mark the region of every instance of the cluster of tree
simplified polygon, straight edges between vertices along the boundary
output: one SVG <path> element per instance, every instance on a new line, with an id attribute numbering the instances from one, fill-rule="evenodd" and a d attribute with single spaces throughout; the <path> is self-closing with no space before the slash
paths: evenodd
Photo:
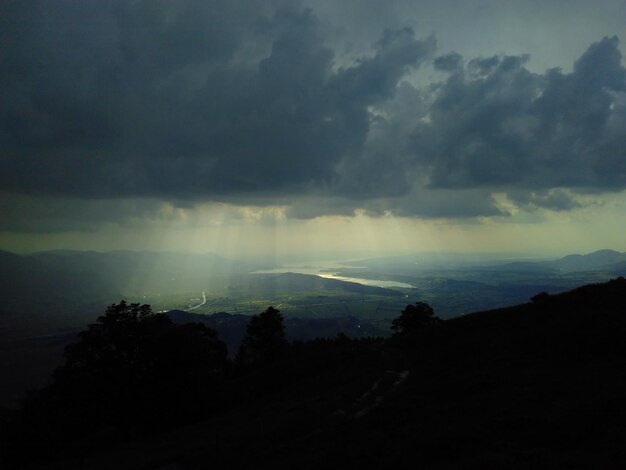
<path id="1" fill-rule="evenodd" d="M 409 304 L 401 313 L 400 317 L 393 319 L 391 329 L 394 330 L 396 336 L 408 334 L 437 324 L 441 321 L 438 317 L 436 317 L 433 309 L 429 304 L 422 302 L 417 302 L 413 305 Z"/>
<path id="2" fill-rule="evenodd" d="M 280 311 L 271 306 L 259 315 L 252 316 L 246 329 L 246 334 L 243 339 L 236 357 L 236 362 L 243 366 L 247 366 L 260 363 L 272 363 L 279 359 L 284 353 L 288 344 L 283 323 L 283 317 Z"/>
<path id="3" fill-rule="evenodd" d="M 7 439 L 13 443 L 15 452 L 36 442 L 42 455 L 60 452 L 64 443 L 107 428 L 116 429 L 115 434 L 122 438 L 166 428 L 207 415 L 219 403 L 221 378 L 228 372 L 229 364 L 226 345 L 217 338 L 217 332 L 200 323 L 176 325 L 164 314 L 152 312 L 148 305 L 130 304 L 123 301 L 107 308 L 106 313 L 79 335 L 79 341 L 66 347 L 66 363 L 55 371 L 51 385 L 25 399 L 20 410 L 11 417 Z"/>
<path id="4" fill-rule="evenodd" d="M 61 448 L 60 444 L 107 428 L 116 429 L 115 434 L 123 438 L 129 438 L 207 417 L 232 397 L 234 393 L 226 393 L 223 387 L 226 379 L 251 373 L 261 377 L 281 373 L 274 365 L 286 358 L 297 356 L 307 348 L 287 341 L 281 312 L 273 307 L 251 317 L 234 363 L 228 359 L 227 347 L 218 337 L 217 332 L 200 323 L 174 324 L 165 314 L 152 312 L 150 306 L 122 301 L 108 307 L 104 315 L 80 334 L 79 341 L 66 347 L 66 363 L 56 371 L 51 385 L 26 399 L 21 409 L 11 418 L 9 439 L 15 444 L 14 451 L 23 452 L 34 442 L 39 442 L 41 455 L 55 453 Z M 438 321 L 428 304 L 418 303 L 407 307 L 391 325 L 397 337 Z M 340 333 L 333 341 L 340 346 L 351 340 Z"/>

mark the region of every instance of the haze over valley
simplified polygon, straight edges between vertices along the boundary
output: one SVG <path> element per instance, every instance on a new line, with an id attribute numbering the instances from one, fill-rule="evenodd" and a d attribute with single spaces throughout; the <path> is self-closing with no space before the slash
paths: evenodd
<path id="1" fill-rule="evenodd" d="M 257 261 L 234 260 L 215 255 L 121 251 L 100 253 L 96 252 L 60 251 L 20 255 L 4 252 L 0 253 L 1 284 L 0 331 L 3 341 L 4 387 L 2 398 L 6 407 L 26 389 L 45 383 L 51 372 L 62 360 L 63 347 L 75 339 L 76 333 L 95 320 L 109 304 L 121 300 L 150 304 L 157 311 L 189 312 L 188 316 L 173 314 L 177 320 L 204 321 L 226 338 L 231 355 L 238 349 L 248 318 L 273 305 L 285 315 L 288 338 L 293 340 L 332 337 L 341 332 L 353 337 L 388 336 L 392 319 L 410 302 L 429 302 L 441 318 L 452 318 L 466 313 L 524 303 L 540 292 L 559 293 L 587 283 L 602 282 L 626 274 L 626 254 L 609 249 L 545 260 L 513 260 L 503 255 L 470 256 L 435 254 L 418 254 L 388 257 L 314 262 L 309 255 L 302 263 L 291 262 L 282 267 Z"/>

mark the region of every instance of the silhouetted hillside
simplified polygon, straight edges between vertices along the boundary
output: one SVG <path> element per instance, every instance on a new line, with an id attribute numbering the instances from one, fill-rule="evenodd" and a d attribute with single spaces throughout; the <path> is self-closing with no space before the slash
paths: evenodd
<path id="1" fill-rule="evenodd" d="M 200 422 L 157 436 L 136 436 L 131 446 L 115 437 L 115 432 L 75 444 L 64 443 L 58 455 L 70 463 L 80 456 L 81 469 L 124 469 L 277 468 L 316 469 L 322 467 L 379 468 L 625 468 L 626 456 L 623 445 L 626 429 L 626 280 L 620 278 L 603 284 L 588 285 L 559 295 L 538 294 L 527 304 L 471 314 L 450 320 L 430 322 L 395 335 L 390 340 L 337 338 L 292 344 L 279 361 L 234 372 L 221 384 L 222 404 L 212 416 L 204 416 Z M 217 313 L 213 321 L 231 321 L 233 316 Z M 171 313 L 180 320 L 188 313 Z"/>
<path id="2" fill-rule="evenodd" d="M 333 338 L 340 332 L 352 338 L 388 336 L 389 332 L 380 322 L 376 323 L 354 317 L 322 318 L 300 318 L 286 317 L 284 321 L 287 338 L 291 341 L 309 341 L 318 338 Z M 231 314 L 222 312 L 209 315 L 197 314 L 173 309 L 166 314 L 176 323 L 200 322 L 217 331 L 220 337 L 228 346 L 229 355 L 234 356 L 245 333 L 246 327 L 250 319 L 249 315 Z"/>
<path id="3" fill-rule="evenodd" d="M 381 395 L 380 405 L 364 415 L 327 427 L 321 432 L 273 446 L 268 435 L 265 441 L 267 448 L 237 460 L 243 462 L 261 461 L 272 468 L 288 468 L 292 465 L 311 470 L 326 465 L 356 468 L 476 468 L 575 468 L 626 468 L 623 440 L 626 435 L 626 340 L 626 280 L 618 279 L 607 283 L 585 286 L 570 292 L 552 296 L 542 296 L 524 305 L 467 315 L 388 343 L 387 348 L 404 352 L 408 362 L 409 378 L 390 396 Z"/>

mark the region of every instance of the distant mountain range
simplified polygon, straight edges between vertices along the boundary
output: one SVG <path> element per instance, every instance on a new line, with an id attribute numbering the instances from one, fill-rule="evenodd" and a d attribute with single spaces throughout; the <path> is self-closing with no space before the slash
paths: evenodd
<path id="1" fill-rule="evenodd" d="M 496 268 L 501 270 L 532 271 L 536 270 L 545 271 L 578 272 L 581 271 L 596 271 L 600 270 L 605 271 L 610 274 L 622 274 L 626 269 L 626 252 L 620 252 L 608 249 L 602 249 L 585 255 L 577 254 L 571 254 L 555 260 L 528 262 L 514 262 L 498 265 Z"/>
<path id="2" fill-rule="evenodd" d="M 585 270 L 610 269 L 620 266 L 626 265 L 626 252 L 619 252 L 612 250 L 607 249 L 600 250 L 584 255 L 577 254 L 569 255 L 551 262 L 547 262 L 549 266 L 562 270 L 577 271 Z"/>

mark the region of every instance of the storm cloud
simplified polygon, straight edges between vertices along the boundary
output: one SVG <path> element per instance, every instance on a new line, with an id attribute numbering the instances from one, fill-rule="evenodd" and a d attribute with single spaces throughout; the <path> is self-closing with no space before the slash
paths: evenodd
<path id="1" fill-rule="evenodd" d="M 567 188 L 580 192 L 621 190 L 626 187 L 626 157 L 624 109 L 626 86 L 626 70 L 622 67 L 617 37 L 606 37 L 593 45 L 575 62 L 572 73 L 564 73 L 557 68 L 540 75 L 529 72 L 524 66 L 527 56 L 509 56 L 470 60 L 463 69 L 446 67 L 452 74 L 435 94 L 427 122 L 417 127 L 412 137 L 412 145 L 417 164 L 427 168 L 428 179 L 427 186 L 435 188 L 490 188 L 495 191 L 543 190 Z M 533 198 L 538 205 L 551 206 L 552 198 Z"/>
<path id="2" fill-rule="evenodd" d="M 310 10 L 281 9 L 269 16 L 245 17 L 230 2 L 200 3 L 164 3 L 159 10 L 150 3 L 120 3 L 114 7 L 81 3 L 47 4 L 15 21 L 16 46 L 4 53 L 0 73 L 3 77 L 2 148 L 3 188 L 17 191 L 90 197 L 135 196 L 216 197 L 243 192 L 278 192 L 332 181 L 335 165 L 348 154 L 360 152 L 369 128 L 367 108 L 393 96 L 398 81 L 411 69 L 429 57 L 434 47 L 434 39 L 416 40 L 412 30 L 385 31 L 375 44 L 371 56 L 362 57 L 349 67 L 334 69 L 332 50 L 325 46 L 321 26 Z M 248 41 L 266 42 L 268 50 L 248 51 Z"/>
<path id="3" fill-rule="evenodd" d="M 529 55 L 500 55 L 467 58 L 455 51 L 438 53 L 436 35 L 398 24 L 371 33 L 372 40 L 351 57 L 333 41 L 333 25 L 312 9 L 288 2 L 235 1 L 179 2 L 7 2 L 2 5 L 3 28 L 0 34 L 0 185 L 5 195 L 100 201 L 141 199 L 140 207 L 161 207 L 145 200 L 190 204 L 207 202 L 251 203 L 286 206 L 287 217 L 310 218 L 322 215 L 350 215 L 361 209 L 372 215 L 449 218 L 508 215 L 494 197 L 495 192 L 528 209 L 569 210 L 579 207 L 576 193 L 621 191 L 626 188 L 626 76 L 617 36 L 598 38 L 575 62 L 570 73 L 555 67 L 539 74 L 528 67 Z M 12 210 L 2 228 L 27 227 L 19 210 Z M 436 75 L 425 86 L 418 75 L 428 66 Z"/>

